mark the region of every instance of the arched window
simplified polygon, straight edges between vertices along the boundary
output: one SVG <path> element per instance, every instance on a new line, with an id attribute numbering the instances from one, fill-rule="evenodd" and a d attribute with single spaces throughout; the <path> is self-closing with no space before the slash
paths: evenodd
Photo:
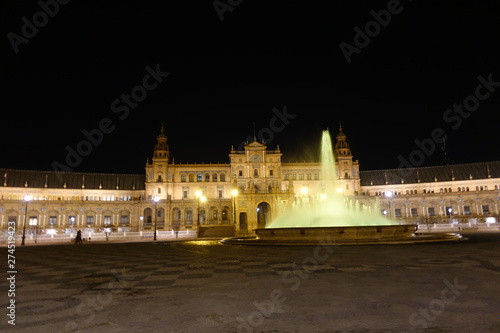
<path id="1" fill-rule="evenodd" d="M 206 173 L 205 176 L 205 182 L 209 182 L 210 181 L 210 177 L 209 173 Z"/>
<path id="2" fill-rule="evenodd" d="M 216 173 L 212 174 L 212 180 L 213 182 L 217 182 L 218 180 L 218 175 L 219 174 Z"/>
<path id="3" fill-rule="evenodd" d="M 189 182 L 194 182 L 194 174 L 190 173 L 189 176 Z"/>
<path id="4" fill-rule="evenodd" d="M 220 177 L 220 181 L 223 182 L 225 181 L 225 173 L 221 173 Z"/>
<path id="5" fill-rule="evenodd" d="M 186 175 L 187 174 L 181 174 L 181 182 L 186 182 L 186 177 L 187 179 Z"/>
<path id="6" fill-rule="evenodd" d="M 126 225 L 130 224 L 130 216 L 128 212 L 124 212 L 126 213 L 120 215 L 120 224 L 122 225 Z"/>
<path id="7" fill-rule="evenodd" d="M 259 175 L 258 169 L 254 169 L 254 176 L 256 179 Z"/>
<path id="8" fill-rule="evenodd" d="M 198 173 L 197 176 L 197 181 L 200 182 L 203 180 L 203 175 L 200 173 Z"/>

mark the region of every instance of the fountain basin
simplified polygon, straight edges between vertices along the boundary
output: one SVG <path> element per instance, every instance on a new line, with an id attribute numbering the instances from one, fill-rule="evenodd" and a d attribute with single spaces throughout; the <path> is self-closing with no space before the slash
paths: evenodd
<path id="1" fill-rule="evenodd" d="M 263 228 L 254 230 L 257 235 L 257 239 L 266 240 L 274 240 L 279 239 L 296 240 L 300 241 L 304 240 L 311 241 L 328 238 L 332 240 L 349 240 L 354 239 L 359 240 L 371 240 L 392 239 L 396 237 L 408 237 L 413 235 L 418 226 L 411 224 L 404 225 L 387 225 L 367 226 L 323 227 L 307 227 L 285 228 Z"/>
<path id="2" fill-rule="evenodd" d="M 452 241 L 463 240 L 462 235 L 454 233 L 424 234 L 416 233 L 418 226 L 413 224 L 396 225 L 353 226 L 327 227 L 307 227 L 285 228 L 265 228 L 253 229 L 257 236 L 251 237 L 235 237 L 222 239 L 221 243 L 235 245 L 239 244 L 250 245 L 310 245 L 327 244 L 338 245 L 383 244 L 399 244 L 444 241 Z"/>

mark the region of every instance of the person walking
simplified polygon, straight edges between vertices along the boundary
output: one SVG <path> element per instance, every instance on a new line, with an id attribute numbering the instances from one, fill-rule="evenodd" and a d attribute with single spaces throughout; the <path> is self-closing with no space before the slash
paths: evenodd
<path id="1" fill-rule="evenodd" d="M 83 244 L 82 239 L 81 230 L 78 230 L 76 236 L 75 240 L 75 244 Z"/>

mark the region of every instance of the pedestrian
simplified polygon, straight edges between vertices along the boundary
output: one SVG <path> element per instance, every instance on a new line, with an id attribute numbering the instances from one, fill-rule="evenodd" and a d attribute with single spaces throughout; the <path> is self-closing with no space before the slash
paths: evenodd
<path id="1" fill-rule="evenodd" d="M 82 239 L 81 230 L 78 230 L 76 235 L 75 242 L 77 244 L 83 244 Z"/>

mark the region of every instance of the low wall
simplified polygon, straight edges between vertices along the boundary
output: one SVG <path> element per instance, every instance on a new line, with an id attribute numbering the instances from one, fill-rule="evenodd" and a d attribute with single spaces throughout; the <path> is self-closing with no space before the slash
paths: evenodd
<path id="1" fill-rule="evenodd" d="M 199 228 L 199 237 L 201 238 L 224 237 L 234 237 L 235 233 L 235 229 L 234 225 L 201 225 Z"/>

